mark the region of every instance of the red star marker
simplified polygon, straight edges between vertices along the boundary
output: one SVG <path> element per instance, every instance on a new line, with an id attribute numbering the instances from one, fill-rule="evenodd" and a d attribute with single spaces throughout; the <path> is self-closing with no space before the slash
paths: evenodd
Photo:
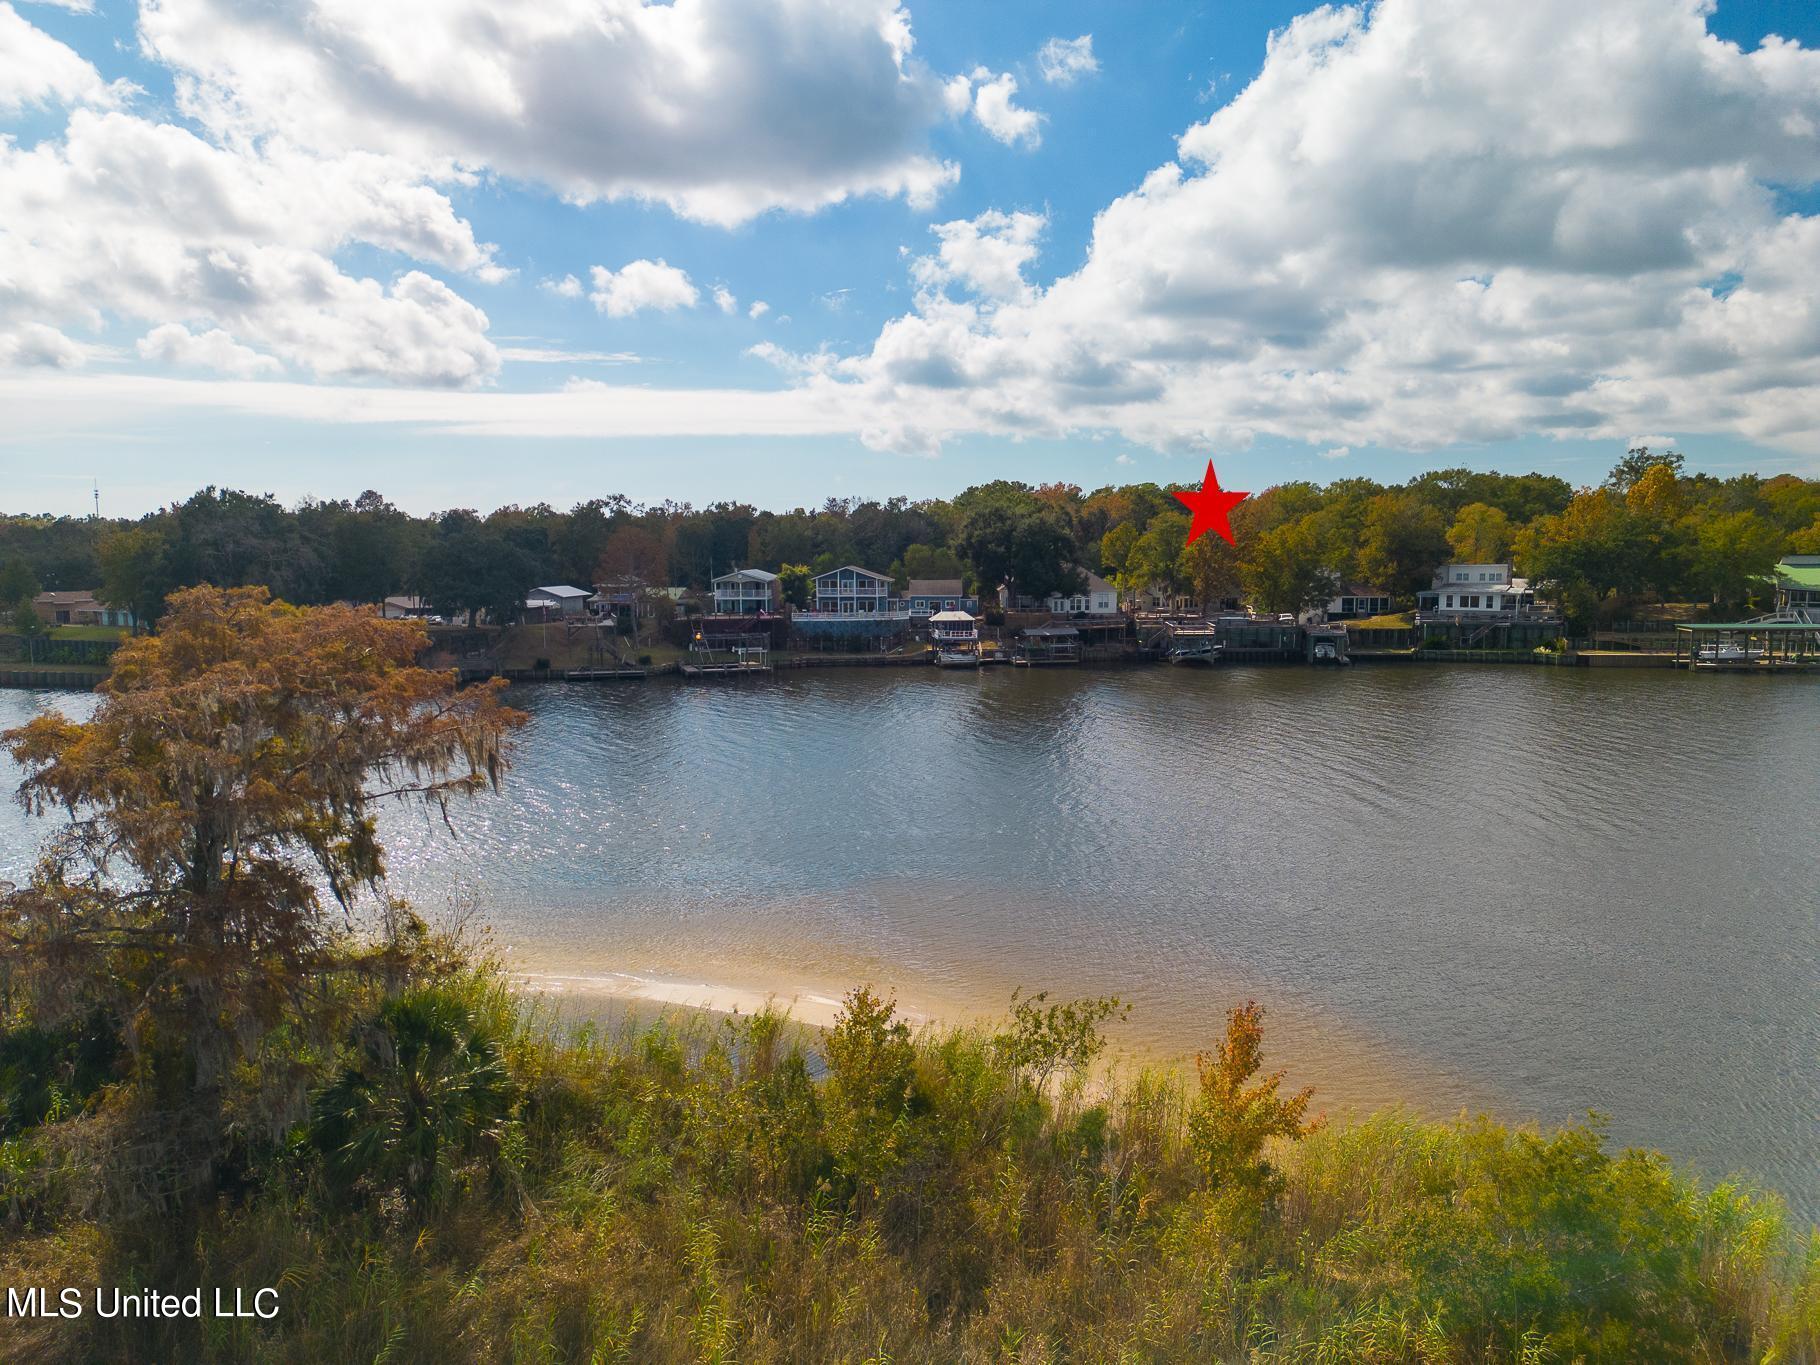
<path id="1" fill-rule="evenodd" d="M 1177 491 L 1174 496 L 1192 511 L 1193 516 L 1187 543 L 1191 544 L 1204 533 L 1212 530 L 1232 544 L 1236 544 L 1229 520 L 1230 511 L 1249 496 L 1249 492 L 1233 492 L 1220 489 L 1213 464 L 1210 459 L 1202 488 L 1198 493 Z"/>

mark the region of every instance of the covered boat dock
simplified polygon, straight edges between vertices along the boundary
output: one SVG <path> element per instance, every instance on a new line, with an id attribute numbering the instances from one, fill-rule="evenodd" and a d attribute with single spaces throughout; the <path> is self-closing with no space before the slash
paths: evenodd
<path id="1" fill-rule="evenodd" d="M 1736 623 L 1681 623 L 1676 626 L 1675 666 L 1703 670 L 1757 672 L 1786 671 L 1820 671 L 1820 626 L 1807 611 L 1787 611 Z"/>

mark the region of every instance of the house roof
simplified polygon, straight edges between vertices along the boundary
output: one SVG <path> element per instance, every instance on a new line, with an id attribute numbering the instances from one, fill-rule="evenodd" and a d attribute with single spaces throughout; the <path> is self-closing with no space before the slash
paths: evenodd
<path id="1" fill-rule="evenodd" d="M 971 613 L 955 610 L 957 611 L 944 611 L 934 614 L 929 618 L 932 623 L 973 623 L 976 619 Z"/>
<path id="2" fill-rule="evenodd" d="M 1804 588 L 1820 589 L 1820 556 L 1790 556 L 1777 564 L 1775 571 L 1779 579 L 1788 585 Z"/>
<path id="3" fill-rule="evenodd" d="M 388 596 L 383 599 L 384 605 L 407 610 L 428 610 L 431 606 L 427 599 L 417 596 Z"/>
<path id="4" fill-rule="evenodd" d="M 814 576 L 817 584 L 823 579 L 835 576 L 843 572 L 850 571 L 861 574 L 873 579 L 888 581 L 891 575 L 876 572 L 854 564 L 847 564 Z"/>
<path id="5" fill-rule="evenodd" d="M 903 596 L 912 597 L 959 597 L 964 595 L 962 579 L 910 579 Z"/>
<path id="6" fill-rule="evenodd" d="M 780 575 L 759 569 L 748 569 L 735 570 L 715 577 L 714 583 L 739 580 L 765 582 L 777 582 Z"/>
<path id="7" fill-rule="evenodd" d="M 1082 591 L 1086 593 L 1109 592 L 1114 590 L 1111 584 L 1097 574 L 1080 566 L 1071 566 L 1083 575 L 1086 581 L 1086 586 Z M 1063 596 L 1072 595 L 1058 592 L 1049 595 L 1053 596 Z"/>
<path id="8" fill-rule="evenodd" d="M 99 604 L 95 594 L 97 590 L 66 590 L 44 591 L 37 594 L 34 599 L 35 604 L 47 606 L 71 606 L 89 603 Z"/>
<path id="9" fill-rule="evenodd" d="M 567 585 L 550 585 L 535 587 L 531 592 L 561 599 L 585 599 L 592 594 L 587 590 Z"/>

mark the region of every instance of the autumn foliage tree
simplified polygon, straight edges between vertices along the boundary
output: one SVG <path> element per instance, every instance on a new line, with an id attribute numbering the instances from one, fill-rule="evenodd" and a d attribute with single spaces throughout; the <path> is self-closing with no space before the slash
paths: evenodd
<path id="1" fill-rule="evenodd" d="M 226 1093 L 236 1069 L 255 1068 L 274 1036 L 296 1050 L 332 1026 L 326 1007 L 337 976 L 373 964 L 373 949 L 347 933 L 348 916 L 361 892 L 378 892 L 385 870 L 375 811 L 386 800 L 424 803 L 447 817 L 449 804 L 499 781 L 510 735 L 524 717 L 502 705 L 496 686 L 458 688 L 455 676 L 417 667 L 424 628 L 349 607 L 299 608 L 270 600 L 267 589 L 200 587 L 172 594 L 159 635 L 132 640 L 118 651 L 99 706 L 86 722 L 51 712 L 0 737 L 26 774 L 17 797 L 30 811 L 67 813 L 29 886 L 9 897 L 4 931 L 8 960 L 35 994 L 39 1018 L 101 1008 L 115 1017 L 133 1060 L 133 1080 L 150 1106 L 193 1125 L 206 1150 L 228 1127 Z"/>
<path id="2" fill-rule="evenodd" d="M 1313 1130 L 1305 1117 L 1313 1092 L 1309 1087 L 1287 1097 L 1281 1093 L 1282 1071 L 1261 1076 L 1263 1009 L 1254 1001 L 1230 1010 L 1226 1035 L 1213 1053 L 1196 1056 L 1200 1087 L 1189 1116 L 1189 1141 L 1204 1178 L 1212 1188 L 1239 1188 L 1265 1197 L 1274 1192 L 1280 1176 L 1264 1154 L 1272 1139 L 1296 1140 Z"/>

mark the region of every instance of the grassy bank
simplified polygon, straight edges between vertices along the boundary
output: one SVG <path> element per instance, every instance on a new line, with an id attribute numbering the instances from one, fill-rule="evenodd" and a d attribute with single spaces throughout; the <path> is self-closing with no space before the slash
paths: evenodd
<path id="1" fill-rule="evenodd" d="M 604 1035 L 554 1030 L 487 976 L 466 975 L 368 999 L 339 1053 L 315 1059 L 309 1110 L 276 1141 L 246 1143 L 222 1194 L 181 1216 L 145 1207 L 109 1215 L 109 1172 L 82 1167 L 123 1119 L 103 1087 L 83 1096 L 72 1051 L 45 1073 L 60 1098 L 27 1124 L 16 1032 L 7 1073 L 13 1129 L 0 1170 L 12 1230 L 0 1259 L 6 1284 L 279 1287 L 282 1310 L 273 1322 L 4 1322 L 0 1341 L 11 1360 L 1020 1361 L 1178 1360 L 1813 1360 L 1820 1337 L 1820 1263 L 1771 1198 L 1731 1186 L 1699 1190 L 1652 1153 L 1609 1153 L 1594 1128 L 1539 1133 L 1472 1119 L 1434 1125 L 1389 1112 L 1352 1126 L 1309 1126 L 1256 1066 L 1256 1017 L 1240 1014 L 1197 1085 L 1161 1071 L 1089 1082 L 1104 1009 L 1025 1004 L 999 1028 L 912 1032 L 868 992 L 854 993 L 833 1030 L 802 1033 L 770 1013 L 718 1022 L 696 1015 Z"/>

